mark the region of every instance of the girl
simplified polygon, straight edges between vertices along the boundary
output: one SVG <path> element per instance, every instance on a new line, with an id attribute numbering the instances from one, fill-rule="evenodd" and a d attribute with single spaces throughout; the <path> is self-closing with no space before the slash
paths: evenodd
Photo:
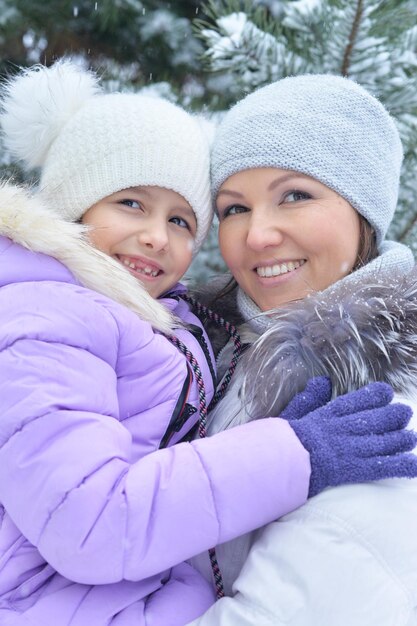
<path id="1" fill-rule="evenodd" d="M 290 77 L 256 91 L 232 108 L 220 126 L 213 145 L 212 182 L 220 223 L 219 238 L 222 254 L 234 277 L 227 290 L 240 318 L 247 342 L 253 343 L 240 360 L 229 391 L 212 413 L 209 434 L 260 417 L 265 411 L 285 415 L 284 404 L 313 374 L 330 376 L 335 396 L 377 379 L 391 383 L 399 397 L 407 397 L 410 405 L 416 408 L 417 340 L 417 281 L 412 254 L 407 247 L 384 239 L 396 205 L 402 156 L 401 142 L 394 122 L 382 105 L 355 82 L 330 75 Z M 282 626 L 410 626 L 417 621 L 417 481 L 395 481 L 329 489 L 290 515 L 258 532 L 220 547 L 217 554 L 229 597 L 219 601 L 194 625 L 203 626 Z M 223 292 L 216 304 L 226 317 L 231 310 Z M 385 428 L 376 420 L 375 432 L 383 433 Z M 204 571 L 205 555 L 195 562 Z M 340 444 L 334 439 L 335 454 Z M 359 420 L 353 427 L 362 430 Z"/>
<path id="2" fill-rule="evenodd" d="M 7 185 L 1 191 L 0 358 L 0 496 L 1 508 L 0 624 L 5 625 L 80 626 L 158 624 L 182 625 L 200 615 L 214 600 L 213 588 L 183 560 L 264 524 L 304 503 L 311 484 L 358 480 L 349 459 L 361 463 L 368 478 L 392 475 L 396 456 L 378 464 L 382 440 L 372 449 L 373 465 L 369 469 L 358 449 L 372 443 L 373 419 L 396 420 L 393 451 L 402 452 L 414 444 L 414 435 L 403 430 L 409 418 L 409 408 L 386 406 L 390 398 L 385 386 L 354 394 L 342 409 L 336 405 L 338 427 L 345 425 L 347 452 L 330 472 L 321 472 L 319 462 L 330 458 L 328 449 L 311 456 L 307 453 L 326 414 L 303 418 L 307 432 L 299 438 L 286 420 L 264 419 L 214 438 L 176 445 L 198 422 L 204 436 L 204 412 L 214 390 L 210 348 L 196 317 L 190 313 L 177 283 L 204 238 L 210 222 L 208 146 L 196 120 L 171 103 L 132 94 L 102 94 L 94 76 L 65 61 L 49 69 L 36 68 L 23 73 L 6 87 L 1 124 L 8 149 L 31 167 L 41 167 L 40 187 L 33 197 Z M 364 419 L 366 435 L 362 440 L 348 433 L 351 418 Z M 352 451 L 347 443 L 355 440 L 358 448 Z"/>

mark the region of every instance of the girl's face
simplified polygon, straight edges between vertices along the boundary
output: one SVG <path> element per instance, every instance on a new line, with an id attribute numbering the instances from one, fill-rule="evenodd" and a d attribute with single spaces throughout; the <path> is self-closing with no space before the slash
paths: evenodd
<path id="1" fill-rule="evenodd" d="M 174 191 L 159 187 L 147 186 L 126 189 L 106 197 L 94 205 L 83 215 L 82 222 L 94 227 L 90 234 L 91 241 L 95 247 L 118 261 L 136 278 L 142 283 L 150 295 L 156 298 L 170 289 L 183 275 L 191 263 L 197 224 L 194 213 L 187 201 Z"/>
<path id="2" fill-rule="evenodd" d="M 274 168 L 259 168 L 243 171 L 231 176 L 222 184 L 217 197 L 217 206 L 220 220 L 219 233 L 220 248 L 225 261 L 239 285 L 264 312 L 291 301 L 305 297 L 308 293 L 322 290 L 346 275 L 352 270 L 357 258 L 359 246 L 359 215 L 347 201 L 321 183 L 307 176 L 293 171 Z"/>

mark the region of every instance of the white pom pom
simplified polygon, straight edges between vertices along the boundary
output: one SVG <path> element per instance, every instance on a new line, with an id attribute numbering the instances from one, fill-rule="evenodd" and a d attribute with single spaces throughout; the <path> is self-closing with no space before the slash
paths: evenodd
<path id="1" fill-rule="evenodd" d="M 97 76 L 67 60 L 60 60 L 50 67 L 35 66 L 10 80 L 5 86 L 0 119 L 5 147 L 13 157 L 22 160 L 28 168 L 40 166 L 44 163 L 48 150 L 64 125 L 88 99 L 100 92 Z"/>

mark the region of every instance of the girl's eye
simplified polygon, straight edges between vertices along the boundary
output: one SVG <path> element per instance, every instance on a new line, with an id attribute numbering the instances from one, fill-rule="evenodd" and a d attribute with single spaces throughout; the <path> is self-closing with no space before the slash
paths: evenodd
<path id="1" fill-rule="evenodd" d="M 240 214 L 245 212 L 248 211 L 247 207 L 241 206 L 243 205 L 238 205 L 234 204 L 227 207 L 222 211 L 219 212 L 221 220 L 222 219 L 223 219 L 230 216 Z"/>
<path id="2" fill-rule="evenodd" d="M 179 226 L 188 230 L 191 230 L 189 223 L 181 217 L 175 216 L 170 219 L 170 222 L 175 224 Z"/>
<path id="3" fill-rule="evenodd" d="M 304 200 L 309 199 L 313 198 L 312 197 L 309 193 L 297 190 L 292 190 L 284 195 L 283 201 L 286 202 L 295 202 Z"/>
<path id="4" fill-rule="evenodd" d="M 120 200 L 119 203 L 129 207 L 132 208 L 137 209 L 141 207 L 141 205 L 138 201 L 130 199 L 122 199 L 124 200 Z"/>

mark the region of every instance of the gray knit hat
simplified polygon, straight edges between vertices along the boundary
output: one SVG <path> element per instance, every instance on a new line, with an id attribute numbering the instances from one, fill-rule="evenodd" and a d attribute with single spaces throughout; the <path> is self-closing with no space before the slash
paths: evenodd
<path id="1" fill-rule="evenodd" d="M 209 229 L 212 218 L 209 171 L 209 140 L 199 119 L 181 108 L 163 99 L 130 93 L 103 93 L 97 75 L 80 67 L 65 58 L 50 67 L 35 66 L 14 77 L 3 89 L 2 113 L 0 117 L 4 144 L 13 156 L 22 160 L 28 169 L 40 167 L 39 195 L 47 205 L 57 211 L 66 219 L 73 221 L 78 219 L 94 204 L 105 197 L 128 187 L 143 186 L 160 186 L 175 191 L 187 200 L 196 215 L 197 227 L 194 252 L 200 247 Z"/>
<path id="2" fill-rule="evenodd" d="M 399 133 L 393 120 L 381 103 L 358 84 L 348 79 L 330 75 L 306 75 L 286 78 L 255 91 L 237 104 L 226 114 L 216 133 L 212 153 L 212 193 L 215 197 L 222 183 L 232 175 L 243 170 L 260 167 L 274 167 L 297 171 L 315 178 L 345 198 L 374 228 L 378 244 L 384 239 L 397 203 L 400 171 L 403 153 Z"/>

